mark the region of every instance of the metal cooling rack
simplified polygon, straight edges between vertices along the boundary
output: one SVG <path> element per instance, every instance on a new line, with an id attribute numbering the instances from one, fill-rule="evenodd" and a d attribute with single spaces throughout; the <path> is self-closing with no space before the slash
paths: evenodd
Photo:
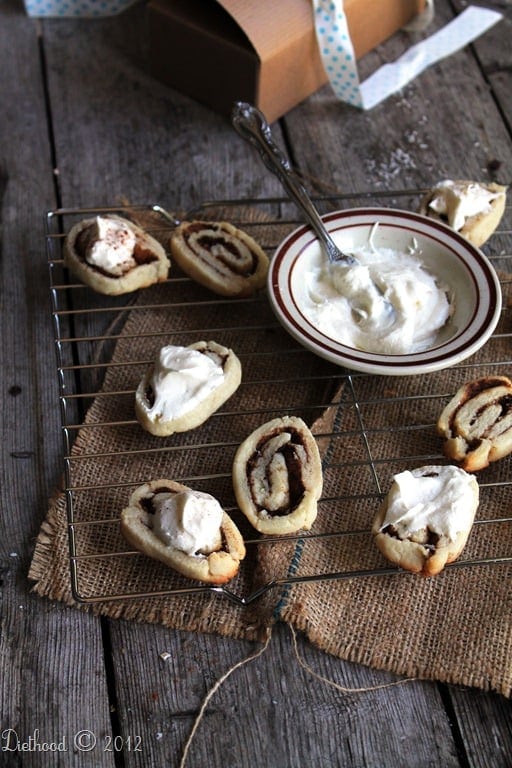
<path id="1" fill-rule="evenodd" d="M 62 264 L 62 246 L 65 234 L 76 221 L 84 217 L 118 211 L 131 217 L 150 216 L 150 224 L 145 226 L 155 237 L 166 237 L 181 218 L 213 218 L 220 208 L 226 218 L 252 234 L 270 255 L 284 234 L 301 223 L 292 204 L 281 198 L 208 201 L 186 212 L 170 213 L 158 206 L 62 209 L 47 213 L 46 239 L 64 454 L 64 480 L 72 592 L 76 600 L 87 603 L 195 593 L 216 592 L 241 605 L 250 604 L 272 588 L 310 581 L 336 580 L 400 574 L 399 568 L 387 567 L 381 559 L 369 566 L 364 557 L 358 558 L 356 541 L 370 538 L 366 523 L 356 530 L 339 529 L 286 537 L 300 547 L 331 539 L 354 551 L 348 564 L 328 568 L 327 572 L 296 575 L 292 567 L 286 575 L 247 589 L 242 578 L 222 587 L 199 585 L 170 574 L 168 584 L 137 583 L 137 567 L 125 591 L 108 592 L 102 587 L 83 587 L 80 566 L 91 559 L 98 569 L 109 568 L 115 559 L 133 562 L 142 557 L 119 540 L 116 547 L 104 547 L 109 533 L 117 524 L 117 510 L 105 509 L 105 515 L 91 520 L 81 516 L 77 499 L 105 493 L 122 485 L 127 497 L 136 483 L 113 481 L 95 486 L 94 473 L 87 484 L 76 485 L 77 460 L 72 448 L 80 429 L 94 429 L 100 426 L 120 430 L 136 428 L 135 417 L 107 425 L 89 423 L 82 427 L 87 410 L 97 396 L 132 397 L 133 390 L 105 393 L 101 386 L 128 313 L 139 309 L 134 296 L 104 297 L 75 281 Z M 400 431 L 414 442 L 414 434 L 432 432 L 434 425 L 415 417 L 413 403 L 434 403 L 437 412 L 451 393 L 432 391 L 427 385 L 416 394 L 385 392 L 385 403 L 402 409 L 407 417 L 401 425 L 369 424 L 365 411 L 378 411 L 384 401 L 379 391 L 368 387 L 371 377 L 329 366 L 310 364 L 308 375 L 324 394 L 311 408 L 318 416 L 333 404 L 333 394 L 341 383 L 353 423 L 335 422 L 332 430 L 318 438 L 355 440 L 362 446 L 360 454 L 345 468 L 348 473 L 369 472 L 372 487 L 364 494 L 351 493 L 346 487 L 319 501 L 328 506 L 375 503 L 383 497 L 382 477 L 400 470 L 405 460 L 417 466 L 442 459 L 440 447 L 427 454 L 374 456 L 371 447 L 373 435 L 384 430 Z M 421 189 L 399 191 L 327 195 L 314 200 L 322 211 L 373 204 L 417 211 Z M 501 225 L 485 252 L 504 277 L 503 290 L 511 283 L 506 275 L 512 272 L 512 209 L 508 206 Z M 512 562 L 511 551 L 490 552 L 484 557 L 461 559 L 447 568 L 462 568 Z M 262 325 L 258 321 L 265 296 L 240 300 L 254 305 L 254 326 L 261 333 L 274 333 L 279 327 L 272 316 Z M 225 305 L 226 324 L 221 333 L 239 332 L 239 328 L 229 328 L 230 307 L 234 305 L 209 293 L 193 311 Z M 499 493 L 511 483 L 502 464 L 499 472 L 479 484 L 489 493 Z M 294 382 L 283 380 L 275 368 L 264 379 L 248 382 L 253 386 L 271 385 L 286 391 Z M 255 538 L 254 532 L 242 528 L 247 549 L 266 547 L 284 539 Z M 215 467 L 205 467 L 200 481 L 227 483 L 226 473 L 218 473 Z M 464 380 L 481 374 L 471 359 L 458 367 Z M 477 526 L 498 525 L 511 529 L 512 517 L 506 516 L 491 520 L 478 519 Z M 168 281 L 179 291 L 190 282 L 173 267 Z M 313 356 L 291 341 L 280 354 Z M 511 360 L 486 361 L 486 367 L 506 373 Z M 147 450 L 148 462 L 162 450 L 173 451 L 172 445 L 157 444 Z M 234 506 L 223 505 L 239 524 L 242 515 Z M 124 452 L 126 461 L 142 450 L 132 446 Z M 212 332 L 212 328 L 197 328 L 197 339 Z M 86 457 L 100 466 L 106 455 Z M 261 213 L 261 217 L 246 217 L 247 208 Z M 194 478 L 171 478 L 193 486 Z M 98 548 L 90 547 L 92 527 Z M 286 405 L 287 412 L 294 412 L 294 402 Z M 266 353 L 255 350 L 254 355 L 264 359 Z M 249 396 L 246 413 L 253 413 Z M 273 417 L 262 411 L 261 421 Z M 510 313 L 508 302 L 504 301 L 504 313 Z M 135 366 L 135 361 L 127 360 L 122 365 Z M 85 530 L 89 544 L 82 547 Z M 252 568 L 251 559 L 242 568 Z M 169 303 L 169 313 L 177 305 Z M 186 449 L 194 448 L 193 439 Z M 226 451 L 234 446 L 226 442 Z M 243 420 L 245 412 L 236 415 Z"/>

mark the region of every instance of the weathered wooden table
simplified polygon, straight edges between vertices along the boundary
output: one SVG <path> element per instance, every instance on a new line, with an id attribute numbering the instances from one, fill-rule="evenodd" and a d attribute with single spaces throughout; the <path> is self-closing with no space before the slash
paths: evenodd
<path id="1" fill-rule="evenodd" d="M 18 0 L 4 0 L 0 7 L 1 95 L 0 144 L 0 182 L 2 293 L 2 450 L 0 576 L 1 766 L 176 766 L 206 693 L 228 669 L 254 652 L 253 644 L 210 635 L 171 631 L 159 625 L 110 620 L 33 595 L 27 575 L 36 536 L 62 471 L 62 448 L 44 240 L 44 212 L 64 207 L 159 203 L 171 210 L 186 209 L 208 199 L 281 196 L 281 189 L 224 119 L 156 81 L 148 74 L 143 7 L 137 6 L 118 18 L 90 21 L 29 19 Z M 266 652 L 231 675 L 210 700 L 191 745 L 188 766 L 332 766 L 504 768 L 512 765 L 512 713 L 510 701 L 500 695 L 432 682 L 415 682 L 361 696 L 346 695 L 316 678 L 294 661 L 291 631 L 278 624 Z M 508 0 L 493 3 L 507 18 L 470 47 L 433 67 L 402 92 L 367 114 L 339 104 L 326 86 L 273 127 L 313 192 L 422 188 L 441 178 L 467 177 L 508 182 L 512 177 L 512 9 Z M 347 687 L 375 686 L 390 676 L 322 654 L 298 636 L 299 653 L 317 673 Z M 363 75 L 380 61 L 394 58 L 407 43 L 400 33 L 360 63 Z M 435 26 L 440 26 L 466 4 L 457 0 L 438 0 Z"/>

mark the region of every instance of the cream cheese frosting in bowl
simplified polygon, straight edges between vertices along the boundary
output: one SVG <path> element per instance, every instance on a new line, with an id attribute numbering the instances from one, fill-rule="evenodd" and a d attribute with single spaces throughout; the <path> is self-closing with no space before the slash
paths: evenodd
<path id="1" fill-rule="evenodd" d="M 271 304 L 282 325 L 302 344 L 324 358 L 353 370 L 390 375 L 417 374 L 446 368 L 474 354 L 489 338 L 496 326 L 501 312 L 501 293 L 498 279 L 493 267 L 482 252 L 445 224 L 416 213 L 391 209 L 363 208 L 330 213 L 322 218 L 335 242 L 343 251 L 353 253 L 358 263 L 354 266 L 329 264 L 313 232 L 306 226 L 299 227 L 278 246 L 269 270 L 268 291 Z"/>

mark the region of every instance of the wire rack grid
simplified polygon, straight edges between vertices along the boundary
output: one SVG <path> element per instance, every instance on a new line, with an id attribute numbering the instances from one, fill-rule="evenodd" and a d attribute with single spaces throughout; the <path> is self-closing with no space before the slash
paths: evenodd
<path id="1" fill-rule="evenodd" d="M 157 206 L 61 209 L 47 213 L 46 239 L 64 454 L 64 479 L 71 585 L 75 600 L 86 603 L 213 592 L 246 606 L 272 589 L 300 582 L 398 575 L 402 572 L 386 563 L 371 542 L 370 524 L 394 473 L 408 467 L 445 462 L 435 430 L 436 416 L 453 392 L 463 381 L 491 373 L 507 373 L 511 363 L 506 351 L 512 328 L 509 305 L 512 238 L 510 206 L 486 251 L 500 275 L 504 297 L 503 318 L 483 354 L 455 366 L 449 374 L 387 378 L 351 372 L 324 362 L 292 340 L 275 320 L 264 293 L 243 300 L 224 299 L 195 284 L 173 266 L 165 285 L 121 297 L 104 297 L 75 281 L 63 265 L 62 247 L 65 234 L 78 219 L 111 212 L 124 214 L 140 223 L 164 243 L 177 222 L 184 219 L 228 219 L 254 236 L 270 255 L 284 236 L 301 223 L 286 199 L 273 199 L 207 201 L 190 211 L 174 213 Z M 238 577 L 227 586 L 209 586 L 189 581 L 130 549 L 119 532 L 119 511 L 137 485 L 172 472 L 172 479 L 214 494 L 239 526 L 249 552 Z M 256 535 L 236 506 L 231 483 L 231 461 L 239 441 L 260 423 L 284 414 L 300 415 L 313 427 L 324 464 L 324 491 L 318 507 L 320 524 L 295 536 L 275 538 Z M 134 417 L 133 400 L 137 383 L 163 343 L 191 343 L 201 338 L 210 338 L 240 351 L 244 377 L 238 392 L 209 421 L 208 428 L 162 439 L 146 435 Z M 484 503 L 474 528 L 481 543 L 474 547 L 469 544 L 463 556 L 449 568 L 472 567 L 512 561 L 510 546 L 512 526 L 507 497 L 512 480 L 506 458 L 479 478 Z M 315 200 L 320 209 L 329 210 L 370 204 L 417 210 L 421 189 L 390 192 L 328 195 Z M 254 578 L 260 553 L 288 543 L 292 555 L 284 570 Z M 297 552 L 305 546 L 325 548 L 325 566 L 311 573 L 296 567 Z M 117 569 L 123 573 L 122 587 L 109 581 L 108 574 Z"/>

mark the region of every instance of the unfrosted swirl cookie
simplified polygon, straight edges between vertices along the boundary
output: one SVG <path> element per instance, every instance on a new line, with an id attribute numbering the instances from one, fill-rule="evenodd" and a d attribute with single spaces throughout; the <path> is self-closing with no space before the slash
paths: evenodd
<path id="1" fill-rule="evenodd" d="M 512 382 L 507 376 L 487 376 L 466 383 L 456 393 L 443 410 L 438 420 L 437 427 L 438 432 L 444 439 L 444 451 L 447 457 L 456 461 L 467 471 L 473 472 L 481 469 L 512 452 Z"/>
<path id="2" fill-rule="evenodd" d="M 64 241 L 63 253 L 65 265 L 80 279 L 99 293 L 110 295 L 118 295 L 130 292 L 165 280 L 169 274 L 170 263 L 165 250 L 159 242 L 136 224 L 123 217 L 110 214 L 82 220 L 71 228 Z"/>
<path id="3" fill-rule="evenodd" d="M 468 539 L 479 502 L 479 486 L 474 476 L 453 465 L 441 466 L 433 465 L 405 471 L 394 476 L 391 487 L 376 516 L 372 529 L 378 549 L 392 563 L 414 573 L 430 576 L 438 574 L 445 566 L 458 558 Z"/>
<path id="4" fill-rule="evenodd" d="M 135 395 L 135 412 L 140 425 L 154 436 L 165 436 L 194 429 L 206 421 L 237 389 L 241 381 L 241 364 L 234 351 L 213 341 L 200 341 L 186 347 L 173 345 L 168 345 L 161 348 L 154 363 L 148 370 L 138 385 Z"/>
<path id="5" fill-rule="evenodd" d="M 466 180 L 447 180 L 439 183 L 426 193 L 420 204 L 420 212 L 432 218 L 444 221 L 478 247 L 484 244 L 498 226 L 504 212 L 506 199 L 506 187 L 495 183 L 483 183 Z"/>
<path id="6" fill-rule="evenodd" d="M 130 497 L 127 507 L 122 510 L 120 523 L 123 536 L 138 550 L 168 566 L 186 577 L 210 584 L 224 584 L 235 576 L 245 555 L 245 545 L 237 527 L 215 498 L 208 494 L 195 491 L 179 483 L 164 479 L 158 479 L 144 484 L 136 489 Z"/>
<path id="7" fill-rule="evenodd" d="M 260 532 L 266 534 L 287 534 L 311 527 L 317 515 L 317 503 L 322 491 L 322 469 L 317 443 L 304 421 L 296 417 L 282 417 L 265 423 L 248 436 L 236 452 L 233 464 L 233 485 L 238 505 L 253 526 Z"/>
<path id="8" fill-rule="evenodd" d="M 173 258 L 186 274 L 197 282 L 222 296 L 235 297 L 249 296 L 265 284 L 269 262 L 268 257 L 258 243 L 246 233 L 227 222 L 184 221 L 176 228 L 171 237 L 170 246 Z"/>

